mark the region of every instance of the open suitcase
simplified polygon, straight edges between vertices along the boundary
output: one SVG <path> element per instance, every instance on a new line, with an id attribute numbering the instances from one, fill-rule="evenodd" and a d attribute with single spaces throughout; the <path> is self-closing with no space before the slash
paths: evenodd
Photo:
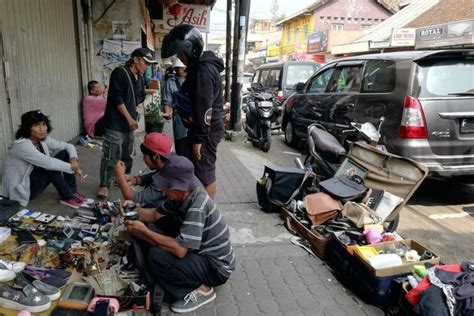
<path id="1" fill-rule="evenodd" d="M 422 182 L 428 173 L 428 169 L 424 166 L 410 159 L 385 152 L 364 143 L 354 143 L 348 156 L 336 173 L 336 175 L 345 173 L 351 168 L 356 168 L 359 173 L 361 170 L 364 175 L 364 182 L 366 186 L 372 189 L 383 189 L 399 197 L 403 198 L 403 202 L 398 205 L 387 218 L 386 223 L 394 220 Z M 318 256 L 324 258 L 326 254 L 329 238 L 321 235 L 309 229 L 300 222 L 287 208 L 283 207 L 281 213 L 289 229 L 310 242 Z"/>

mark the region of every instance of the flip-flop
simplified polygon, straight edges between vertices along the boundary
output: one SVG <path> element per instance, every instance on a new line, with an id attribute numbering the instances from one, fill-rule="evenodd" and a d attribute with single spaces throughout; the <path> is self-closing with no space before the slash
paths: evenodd
<path id="1" fill-rule="evenodd" d="M 101 192 L 100 193 L 100 189 L 98 193 L 97 191 L 97 194 L 96 194 L 99 199 L 103 199 L 103 200 L 108 198 L 108 193 L 105 193 L 105 194 Z"/>

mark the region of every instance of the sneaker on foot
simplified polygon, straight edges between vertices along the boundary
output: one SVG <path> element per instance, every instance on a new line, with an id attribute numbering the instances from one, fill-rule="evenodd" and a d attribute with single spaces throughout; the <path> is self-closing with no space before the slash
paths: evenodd
<path id="1" fill-rule="evenodd" d="M 61 199 L 60 202 L 62 204 L 71 207 L 75 209 L 77 209 L 81 207 L 82 203 L 81 201 L 74 197 L 68 200 Z"/>
<path id="2" fill-rule="evenodd" d="M 51 302 L 49 298 L 39 293 L 32 285 L 28 285 L 21 291 L 16 290 L 5 284 L 0 286 L 0 306 L 3 307 L 16 310 L 26 310 L 32 313 L 39 313 L 45 311 L 50 308 Z"/>
<path id="3" fill-rule="evenodd" d="M 4 269 L 0 269 L 0 282 L 8 282 L 16 278 L 16 273 L 10 270 Z"/>
<path id="4" fill-rule="evenodd" d="M 200 290 L 195 290 L 189 293 L 181 300 L 175 302 L 171 304 L 171 310 L 176 313 L 185 313 L 193 311 L 206 304 L 211 302 L 216 299 L 216 294 L 213 288 L 208 292 L 204 292 Z"/>
<path id="5" fill-rule="evenodd" d="M 52 301 L 59 299 L 60 295 L 60 289 L 56 287 L 30 277 L 26 273 L 20 272 L 16 277 L 14 281 L 13 288 L 20 290 L 24 289 L 28 285 L 32 285 L 36 289 L 42 294 L 48 297 Z"/>
<path id="6" fill-rule="evenodd" d="M 10 270 L 16 273 L 23 271 L 26 265 L 25 263 L 21 262 L 8 261 L 3 259 L 0 259 L 0 269 L 3 270 Z"/>
<path id="7" fill-rule="evenodd" d="M 81 194 L 77 192 L 75 194 L 74 192 L 74 197 L 75 197 L 79 200 L 84 204 L 93 204 L 94 202 L 94 200 L 90 198 L 88 198 Z"/>

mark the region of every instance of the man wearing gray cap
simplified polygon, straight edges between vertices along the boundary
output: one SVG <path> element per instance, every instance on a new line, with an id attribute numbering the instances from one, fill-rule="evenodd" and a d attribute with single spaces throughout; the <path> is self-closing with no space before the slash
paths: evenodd
<path id="1" fill-rule="evenodd" d="M 105 126 L 105 131 L 103 147 L 103 153 L 100 170 L 100 188 L 97 195 L 102 198 L 108 198 L 108 189 L 111 185 L 113 172 L 112 168 L 118 160 L 124 161 L 126 168 L 126 174 L 130 173 L 133 162 L 131 155 L 133 150 L 134 132 L 138 127 L 136 106 L 145 100 L 145 93 L 144 82 L 142 76 L 150 64 L 157 63 L 149 49 L 145 48 L 138 48 L 133 51 L 129 59 L 124 66 L 117 67 L 112 72 L 110 77 L 108 95 L 106 108 L 104 116 Z"/>
<path id="2" fill-rule="evenodd" d="M 147 257 L 147 269 L 154 279 L 163 289 L 168 299 L 172 301 L 171 310 L 176 313 L 184 313 L 193 311 L 204 305 L 213 301 L 216 297 L 216 293 L 213 288 L 225 283 L 235 268 L 235 256 L 230 240 L 229 227 L 214 203 L 195 176 L 193 164 L 185 157 L 173 155 L 168 160 L 160 172 L 155 175 L 154 181 L 168 199 L 168 203 L 152 214 L 145 214 L 139 211 L 141 221 L 126 221 L 127 228 L 134 236 L 151 242 L 154 246 L 149 249 Z M 155 222 L 166 216 L 177 217 L 180 224 L 178 236 L 169 236 L 150 230 L 143 222 Z"/>

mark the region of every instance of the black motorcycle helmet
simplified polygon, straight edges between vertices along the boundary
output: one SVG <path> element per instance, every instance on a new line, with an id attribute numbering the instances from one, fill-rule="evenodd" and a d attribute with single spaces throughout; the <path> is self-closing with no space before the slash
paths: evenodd
<path id="1" fill-rule="evenodd" d="M 161 50 L 161 58 L 167 58 L 173 56 L 173 55 L 182 53 L 186 54 L 190 62 L 194 62 L 198 60 L 202 53 L 204 44 L 202 36 L 198 29 L 190 25 L 185 24 L 181 24 L 173 28 L 164 38 Z"/>

